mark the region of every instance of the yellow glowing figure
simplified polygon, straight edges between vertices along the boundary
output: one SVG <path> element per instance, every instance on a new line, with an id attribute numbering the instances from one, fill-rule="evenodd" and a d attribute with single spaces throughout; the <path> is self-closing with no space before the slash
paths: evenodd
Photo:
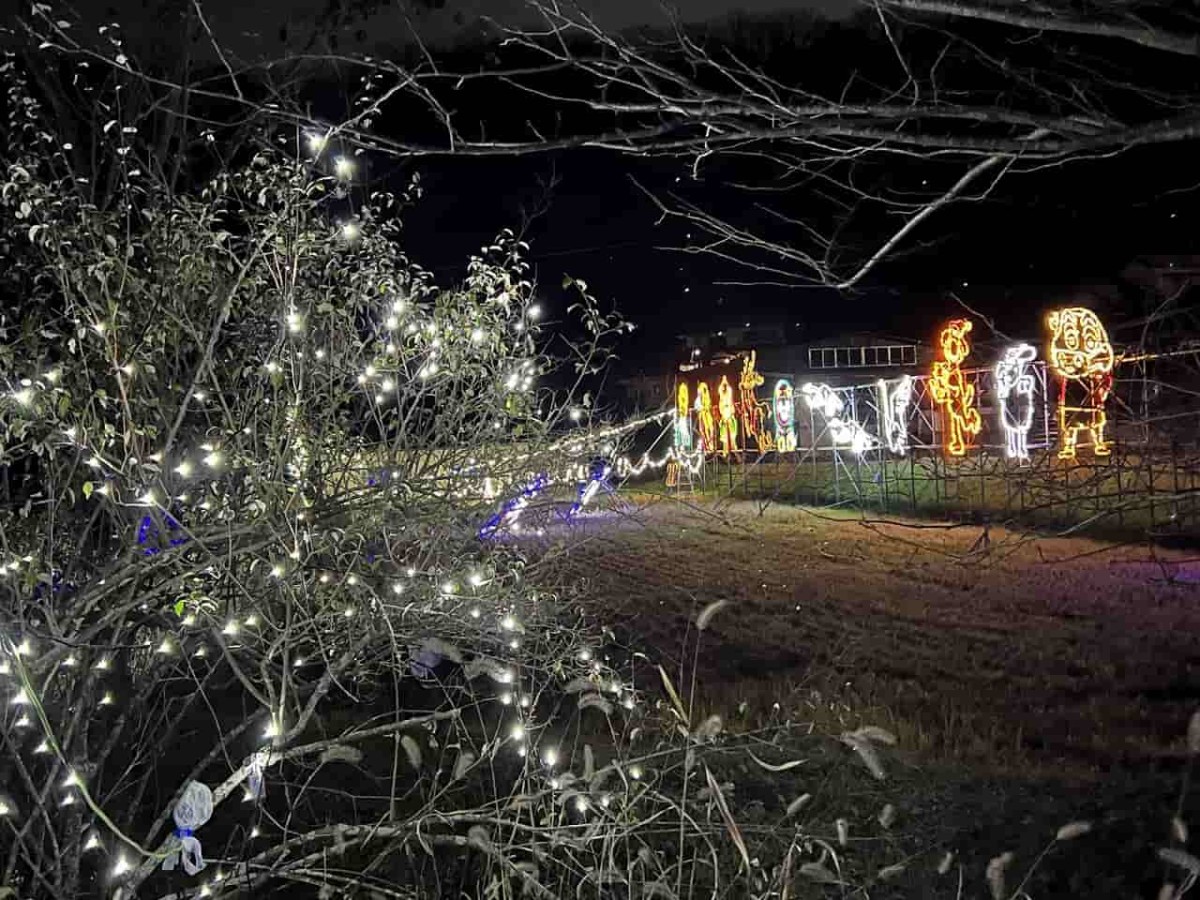
<path id="1" fill-rule="evenodd" d="M 773 444 L 772 436 L 765 428 L 766 413 L 763 405 L 760 405 L 756 396 L 756 388 L 764 383 L 764 377 L 756 371 L 756 351 L 751 351 L 749 357 L 743 359 L 743 365 L 739 381 L 739 396 L 743 435 L 743 440 L 747 445 L 752 437 L 760 451 L 772 450 Z"/>
<path id="2" fill-rule="evenodd" d="M 729 382 L 727 376 L 722 375 L 718 388 L 718 410 L 720 418 L 719 428 L 720 442 L 720 451 L 723 455 L 727 455 L 738 450 L 738 425 L 736 415 L 736 406 L 732 387 Z"/>
<path id="3" fill-rule="evenodd" d="M 961 365 L 971 351 L 967 336 L 973 326 L 968 319 L 953 319 L 940 332 L 939 343 L 944 360 L 934 362 L 929 381 L 929 388 L 934 401 L 943 407 L 946 435 L 946 450 L 952 456 L 965 456 L 969 438 L 979 434 L 982 424 L 980 413 L 975 404 L 975 389 L 963 376 Z"/>
<path id="4" fill-rule="evenodd" d="M 706 454 L 716 451 L 716 429 L 714 419 L 710 389 L 706 383 L 700 382 L 697 386 L 697 395 L 695 403 L 701 448 Z"/>
<path id="5" fill-rule="evenodd" d="M 688 387 L 686 383 L 680 382 L 677 387 L 674 438 L 675 448 L 684 451 L 690 450 L 692 445 L 692 439 L 690 423 L 690 400 Z"/>
<path id="6" fill-rule="evenodd" d="M 1105 405 L 1113 383 L 1114 352 L 1103 324 L 1093 311 L 1082 307 L 1072 307 L 1051 312 L 1046 319 L 1051 335 L 1049 358 L 1050 365 L 1060 381 L 1058 416 L 1061 444 L 1058 456 L 1063 459 L 1075 459 L 1079 434 L 1086 431 L 1091 439 L 1093 453 L 1099 456 L 1109 455 L 1110 447 L 1104 436 L 1106 421 Z"/>

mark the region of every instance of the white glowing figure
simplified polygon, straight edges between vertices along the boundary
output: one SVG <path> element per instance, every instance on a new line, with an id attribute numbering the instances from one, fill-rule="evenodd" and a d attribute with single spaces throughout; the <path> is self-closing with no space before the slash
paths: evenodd
<path id="1" fill-rule="evenodd" d="M 874 444 L 873 438 L 856 422 L 851 419 L 843 418 L 844 403 L 839 394 L 826 384 L 816 384 L 808 383 L 801 388 L 810 409 L 819 411 L 825 418 L 830 435 L 834 443 L 849 445 L 850 450 L 857 455 L 861 455 Z"/>
<path id="2" fill-rule="evenodd" d="M 999 420 L 1005 434 L 1007 457 L 1024 461 L 1029 458 L 1027 442 L 1027 435 L 1033 421 L 1035 380 L 1027 365 L 1036 358 L 1036 349 L 1030 345 L 1022 343 L 1007 348 L 994 369 L 995 386 L 999 403 Z"/>
<path id="3" fill-rule="evenodd" d="M 794 420 L 794 397 L 792 385 L 788 380 L 782 379 L 776 382 L 773 392 L 773 409 L 775 421 L 775 442 L 776 450 L 783 452 L 796 451 L 796 438 Z"/>
<path id="4" fill-rule="evenodd" d="M 905 375 L 893 384 L 883 380 L 878 381 L 879 399 L 879 415 L 884 438 L 891 453 L 904 456 L 909 448 L 908 429 L 908 410 L 912 395 L 913 380 L 911 376 Z"/>

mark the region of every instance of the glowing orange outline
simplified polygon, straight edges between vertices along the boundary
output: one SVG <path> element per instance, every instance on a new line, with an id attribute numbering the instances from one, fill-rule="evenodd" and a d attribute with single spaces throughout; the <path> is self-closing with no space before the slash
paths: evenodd
<path id="1" fill-rule="evenodd" d="M 939 344 L 944 359 L 934 362 L 929 379 L 929 388 L 934 401 L 943 407 L 943 415 L 946 425 L 946 451 L 953 456 L 964 456 L 969 445 L 968 438 L 979 435 L 982 425 L 981 415 L 975 404 L 975 388 L 964 379 L 960 365 L 970 353 L 970 344 L 966 336 L 974 328 L 970 320 L 961 318 L 948 321 L 939 334 Z"/>
<path id="2" fill-rule="evenodd" d="M 1058 416 L 1061 445 L 1058 455 L 1060 459 L 1075 460 L 1079 433 L 1085 431 L 1091 433 L 1093 454 L 1107 457 L 1111 453 L 1110 444 L 1103 438 L 1107 422 L 1105 405 L 1113 383 L 1114 352 L 1105 327 L 1095 312 L 1084 307 L 1069 307 L 1049 312 L 1046 320 L 1051 336 L 1048 357 L 1051 368 L 1060 381 Z M 1081 400 L 1068 405 L 1068 384 L 1083 386 L 1085 392 Z"/>
<path id="3" fill-rule="evenodd" d="M 700 435 L 701 447 L 706 452 L 714 452 L 716 448 L 716 429 L 712 409 L 711 391 L 705 382 L 699 382 L 697 386 L 697 394 L 695 404 Z"/>
<path id="4" fill-rule="evenodd" d="M 718 410 L 720 417 L 720 452 L 726 456 L 738 450 L 738 425 L 736 415 L 736 404 L 734 399 L 733 390 L 727 376 L 723 375 L 718 385 Z"/>

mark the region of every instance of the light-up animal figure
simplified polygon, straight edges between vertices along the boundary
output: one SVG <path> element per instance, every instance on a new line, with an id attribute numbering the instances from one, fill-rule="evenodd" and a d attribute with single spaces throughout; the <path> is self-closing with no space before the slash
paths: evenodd
<path id="1" fill-rule="evenodd" d="M 713 412 L 713 408 L 710 390 L 706 383 L 700 382 L 697 386 L 697 395 L 695 403 L 701 446 L 702 450 L 708 454 L 716 451 L 716 429 Z"/>
<path id="2" fill-rule="evenodd" d="M 739 395 L 743 433 L 743 440 L 748 444 L 752 436 L 760 452 L 772 449 L 773 443 L 772 437 L 765 427 L 766 409 L 757 401 L 756 388 L 764 383 L 764 378 L 756 369 L 756 351 L 751 351 L 749 357 L 743 359 L 743 365 L 739 381 Z"/>
<path id="3" fill-rule="evenodd" d="M 847 444 L 852 452 L 860 456 L 875 443 L 871 436 L 856 422 L 843 416 L 844 402 L 837 392 L 827 385 L 810 383 L 802 386 L 801 390 L 810 409 L 819 411 L 825 419 L 831 438 L 835 444 Z"/>
<path id="4" fill-rule="evenodd" d="M 736 406 L 732 387 L 729 382 L 727 376 L 723 375 L 718 385 L 718 401 L 720 452 L 725 456 L 738 451 L 738 424 L 736 414 Z"/>
<path id="5" fill-rule="evenodd" d="M 794 393 L 791 383 L 784 378 L 776 382 L 773 392 L 773 406 L 775 426 L 775 448 L 781 452 L 790 452 L 796 450 L 796 436 L 794 418 Z"/>
<path id="6" fill-rule="evenodd" d="M 690 400 L 688 387 L 685 382 L 681 382 L 677 385 L 674 430 L 674 447 L 680 451 L 690 451 L 692 444 L 692 437 L 690 423 Z"/>
<path id="7" fill-rule="evenodd" d="M 1029 458 L 1027 441 L 1034 414 L 1035 380 L 1027 365 L 1036 358 L 1036 349 L 1030 345 L 1022 343 L 1007 348 L 995 367 L 994 372 L 996 391 L 999 404 L 999 420 L 1006 439 L 1006 455 L 1012 459 L 1025 460 Z"/>
<path id="8" fill-rule="evenodd" d="M 1058 455 L 1060 459 L 1074 459 L 1080 431 L 1089 433 L 1094 453 L 1099 456 L 1109 455 L 1110 447 L 1104 436 L 1106 421 L 1105 405 L 1113 383 L 1114 352 L 1103 324 L 1093 311 L 1079 306 L 1050 312 L 1047 322 L 1052 335 L 1050 346 L 1049 363 L 1060 380 L 1058 415 L 1061 445 Z"/>
<path id="9" fill-rule="evenodd" d="M 586 474 L 588 479 L 580 485 L 577 499 L 567 513 L 567 519 L 574 518 L 580 511 L 592 501 L 598 492 L 602 489 L 611 493 L 612 489 L 608 479 L 612 472 L 612 467 L 605 459 L 595 459 L 588 465 Z"/>
<path id="10" fill-rule="evenodd" d="M 946 432 L 946 450 L 952 456 L 965 456 L 969 438 L 978 435 L 982 426 L 980 413 L 975 403 L 975 389 L 963 376 L 961 364 L 970 353 L 970 345 L 966 337 L 973 327 L 968 319 L 953 319 L 940 332 L 939 341 L 943 359 L 935 362 L 929 380 L 929 387 L 934 401 L 943 407 Z"/>
<path id="11" fill-rule="evenodd" d="M 884 380 L 878 381 L 880 417 L 884 439 L 890 451 L 901 456 L 905 455 L 909 447 L 908 432 L 908 410 L 912 395 L 913 381 L 912 376 L 904 375 L 893 385 Z"/>

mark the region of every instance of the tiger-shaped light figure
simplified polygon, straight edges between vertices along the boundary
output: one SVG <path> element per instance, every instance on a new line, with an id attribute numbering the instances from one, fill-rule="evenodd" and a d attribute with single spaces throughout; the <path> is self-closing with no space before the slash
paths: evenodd
<path id="1" fill-rule="evenodd" d="M 1036 356 L 1036 349 L 1028 344 L 1023 343 L 1007 348 L 994 369 L 995 388 L 999 405 L 999 421 L 1006 438 L 1006 454 L 1009 459 L 1028 460 L 1028 434 L 1033 420 L 1035 401 L 1035 378 L 1027 366 Z"/>
<path id="2" fill-rule="evenodd" d="M 1090 435 L 1093 453 L 1098 456 L 1110 455 L 1110 447 L 1104 436 L 1107 421 L 1105 407 L 1113 382 L 1114 352 L 1103 324 L 1093 311 L 1082 307 L 1072 307 L 1051 312 L 1046 320 L 1052 335 L 1050 346 L 1049 363 L 1060 380 L 1058 415 L 1061 445 L 1058 455 L 1061 459 L 1075 459 L 1078 440 L 1082 431 Z"/>

